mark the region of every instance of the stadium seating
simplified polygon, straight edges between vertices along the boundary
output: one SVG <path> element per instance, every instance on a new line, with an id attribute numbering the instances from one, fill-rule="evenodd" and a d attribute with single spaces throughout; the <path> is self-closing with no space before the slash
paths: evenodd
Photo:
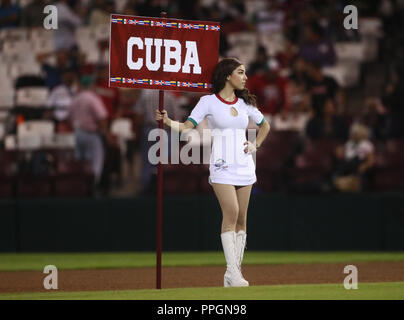
<path id="1" fill-rule="evenodd" d="M 88 171 L 88 164 L 74 161 L 74 152 L 75 140 L 73 131 L 67 122 L 59 122 L 56 126 L 50 121 L 42 121 L 45 106 L 49 91 L 45 85 L 41 66 L 36 59 L 36 55 L 55 51 L 54 32 L 41 27 L 35 28 L 0 29 L 0 140 L 9 154 L 0 160 L 0 195 L 55 195 L 84 196 L 92 194 L 92 178 Z M 332 140 L 302 140 L 303 124 L 298 131 L 286 130 L 277 130 L 277 121 L 273 121 L 271 132 L 256 155 L 258 186 L 263 192 L 273 192 L 281 189 L 285 179 L 290 179 L 298 184 L 325 178 L 332 170 L 334 151 L 339 142 Z M 342 88 L 352 88 L 359 84 L 363 63 L 374 62 L 379 52 L 379 41 L 383 33 L 383 21 L 376 17 L 360 17 L 359 24 L 360 41 L 352 42 L 338 42 L 334 44 L 337 57 L 337 64 L 323 68 L 325 74 L 334 77 Z M 261 45 L 265 47 L 269 56 L 273 57 L 284 49 L 286 33 L 282 30 L 269 32 L 259 32 L 259 26 L 255 25 L 257 29 L 249 28 L 243 31 L 228 29 L 226 36 L 230 49 L 225 56 L 237 56 L 247 67 L 255 59 L 257 46 Z M 170 194 L 191 193 L 213 193 L 212 189 L 208 182 L 209 170 L 209 154 L 205 154 L 205 164 L 177 165 L 164 165 L 164 191 Z M 392 190 L 403 187 L 402 166 L 404 159 L 404 140 L 389 140 L 377 149 L 376 165 L 374 172 L 374 190 Z M 96 63 L 108 63 L 109 56 L 108 45 L 110 26 L 106 24 L 93 28 L 87 25 L 77 27 L 75 33 L 79 52 L 85 55 L 87 65 L 79 67 L 92 71 Z M 106 162 L 106 168 L 111 172 L 120 174 L 120 161 L 126 152 L 127 140 L 134 139 L 133 132 L 140 129 L 132 126 L 132 120 L 121 118 L 112 120 L 110 129 L 112 134 L 118 137 L 119 147 L 110 147 Z M 22 175 L 10 169 L 21 161 L 25 154 L 43 150 L 55 158 L 54 171 L 51 175 L 39 176 Z M 261 0 L 246 1 L 244 19 L 252 22 L 258 12 L 267 10 L 267 1 Z M 34 0 L 16 0 L 20 7 L 24 7 Z M 116 1 L 117 8 L 123 9 L 126 1 Z M 55 56 L 50 56 L 47 61 L 55 65 Z M 10 120 L 18 124 L 15 128 L 5 121 Z M 293 70 L 287 68 L 280 71 L 286 73 Z M 200 155 L 202 161 L 203 151 L 201 146 Z M 80 181 L 80 175 L 86 178 Z M 226 30 L 224 22 L 222 31 Z"/>
<path id="2" fill-rule="evenodd" d="M 375 167 L 372 172 L 372 186 L 374 191 L 381 191 L 404 190 L 404 170 L 403 166 L 404 160 L 404 139 L 391 139 L 386 141 L 384 151 L 380 150 L 376 155 L 376 160 Z"/>
<path id="3" fill-rule="evenodd" d="M 300 147 L 300 138 L 299 133 L 293 130 L 284 130 L 280 131 L 273 131 L 264 142 L 256 154 L 256 168 L 257 174 L 260 178 L 257 183 L 258 188 L 265 192 L 270 192 L 278 190 L 283 187 L 281 183 L 284 177 L 287 173 L 287 167 L 291 165 L 295 156 L 298 152 Z"/>
<path id="4" fill-rule="evenodd" d="M 64 197 L 87 197 L 93 195 L 94 177 L 88 162 L 75 160 L 73 149 L 49 149 L 43 148 L 35 151 L 4 151 L 0 152 L 0 197 L 35 197 L 42 196 L 49 197 L 53 196 Z"/>
<path id="5" fill-rule="evenodd" d="M 310 139 L 306 139 L 304 143 L 304 150 L 309 153 L 314 152 L 319 152 L 322 154 L 333 157 L 335 155 L 335 151 L 338 146 L 344 143 L 337 139 L 320 139 L 314 140 Z"/>
<path id="6" fill-rule="evenodd" d="M 48 120 L 32 120 L 23 122 L 18 125 L 17 130 L 18 145 L 19 149 L 36 149 L 44 147 L 48 147 L 53 145 L 55 131 L 53 122 Z"/>
<path id="7" fill-rule="evenodd" d="M 17 90 L 16 99 L 16 105 L 19 107 L 41 107 L 45 106 L 48 95 L 48 89 L 44 87 L 43 88 L 39 87 L 26 87 Z"/>
<path id="8" fill-rule="evenodd" d="M 53 194 L 58 197 L 86 197 L 91 196 L 93 192 L 94 178 L 89 163 L 84 161 L 75 160 L 72 155 L 68 150 L 66 155 L 64 152 L 59 151 L 59 153 L 55 153 L 57 157 L 57 165 L 56 174 L 52 177 L 53 189 Z"/>
<path id="9" fill-rule="evenodd" d="M 177 195 L 194 194 L 199 193 L 200 189 L 200 179 L 198 175 L 199 172 L 195 169 L 194 165 L 186 165 L 179 163 L 181 164 L 168 164 L 164 165 L 163 193 L 168 194 L 179 194 Z"/>
<path id="10" fill-rule="evenodd" d="M 360 75 L 360 63 L 354 60 L 338 60 L 335 66 L 328 66 L 323 68 L 324 74 L 333 77 L 342 88 L 349 88 L 353 87 L 359 83 Z"/>
<path id="11" fill-rule="evenodd" d="M 15 196 L 16 178 L 18 173 L 17 156 L 17 152 L 12 152 L 0 151 L 0 198 L 11 197 Z"/>

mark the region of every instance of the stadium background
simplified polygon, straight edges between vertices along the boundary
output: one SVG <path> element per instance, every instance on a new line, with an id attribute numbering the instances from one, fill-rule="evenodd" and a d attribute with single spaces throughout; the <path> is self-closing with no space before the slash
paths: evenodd
<path id="1" fill-rule="evenodd" d="M 280 1 L 169 1 L 54 1 L 2 1 L 0 12 L 0 299 L 392 299 L 402 299 L 403 277 L 404 224 L 403 113 L 403 0 L 370 1 Z M 260 109 L 271 124 L 271 132 L 257 154 L 257 182 L 252 191 L 248 220 L 248 246 L 243 270 L 253 286 L 243 291 L 214 288 L 221 285 L 224 259 L 220 246 L 220 208 L 207 182 L 208 172 L 206 165 L 164 165 L 163 248 L 163 288 L 208 287 L 155 292 L 140 289 L 154 288 L 156 205 L 155 168 L 144 168 L 145 132 L 158 124 L 149 121 L 154 104 L 152 94 L 141 90 L 114 89 L 108 87 L 108 45 L 110 13 L 158 17 L 163 9 L 170 18 L 221 21 L 220 55 L 239 58 L 247 66 L 250 90 L 257 95 Z M 102 99 L 108 114 L 108 126 L 111 137 L 105 144 L 105 163 L 99 184 L 94 185 L 94 174 L 89 163 L 75 158 L 75 136 L 67 115 L 80 86 L 86 86 Z M 336 148 L 348 142 L 350 128 L 358 123 L 369 129 L 370 135 L 366 140 L 374 159 L 365 174 L 353 174 L 360 183 L 343 191 L 332 184 L 343 162 L 336 155 Z M 199 98 L 198 94 L 166 93 L 167 108 L 176 120 L 184 120 Z M 50 264 L 57 265 L 60 276 L 60 292 L 42 292 L 43 267 Z M 344 265 L 354 264 L 359 268 L 360 290 L 342 289 Z M 43 8 L 47 3 L 58 6 L 58 30 L 43 29 Z M 343 29 L 345 5 L 356 5 L 359 16 L 359 30 Z"/>
<path id="2" fill-rule="evenodd" d="M 60 251 L 102 251 L 153 250 L 155 246 L 155 167 L 148 171 L 150 184 L 144 186 L 142 162 L 144 134 L 148 115 L 153 106 L 141 105 L 143 90 L 108 88 L 108 42 L 110 13 L 158 17 L 163 10 L 172 18 L 221 21 L 220 55 L 240 58 L 247 66 L 250 90 L 257 95 L 259 106 L 271 124 L 271 133 L 257 154 L 257 184 L 253 189 L 249 212 L 249 250 L 402 250 L 404 246 L 402 231 L 404 224 L 402 191 L 404 184 L 403 120 L 402 31 L 403 1 L 207 1 L 1 1 L 0 50 L 0 161 L 1 251 L 16 252 Z M 164 198 L 163 249 L 168 250 L 220 250 L 216 235 L 220 224 L 220 208 L 207 181 L 207 165 L 170 165 L 164 165 Z M 94 175 L 87 162 L 74 158 L 75 141 L 73 129 L 66 117 L 70 102 L 80 85 L 91 83 L 90 90 L 101 98 L 108 113 L 109 129 L 113 139 L 105 144 L 106 159 L 100 183 L 94 187 Z M 347 192 L 336 189 L 332 182 L 340 163 L 335 154 L 336 148 L 348 141 L 350 128 L 359 122 L 370 130 L 369 140 L 374 147 L 374 162 L 365 175 L 360 175 L 360 187 Z M 200 94 L 166 93 L 176 119 L 183 121 L 192 109 Z M 54 3 L 59 9 L 58 30 L 43 29 L 43 6 Z M 349 4 L 356 5 L 359 15 L 359 30 L 345 30 L 343 8 Z M 69 87 L 69 93 L 58 100 L 50 96 L 60 85 Z M 262 242 L 263 233 L 269 238 Z"/>

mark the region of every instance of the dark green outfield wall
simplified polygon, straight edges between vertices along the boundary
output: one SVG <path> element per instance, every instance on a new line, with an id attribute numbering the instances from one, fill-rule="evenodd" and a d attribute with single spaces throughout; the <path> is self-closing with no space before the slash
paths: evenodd
<path id="1" fill-rule="evenodd" d="M 248 215 L 248 250 L 404 250 L 404 195 L 361 194 L 356 195 L 304 196 L 278 195 L 252 195 Z M 74 251 L 155 251 L 156 207 L 156 198 L 116 199 L 50 199 L 0 200 L 0 251 L 5 252 Z M 163 250 L 221 250 L 220 235 L 221 213 L 217 200 L 212 196 L 203 196 L 171 197 L 165 196 L 163 208 Z"/>

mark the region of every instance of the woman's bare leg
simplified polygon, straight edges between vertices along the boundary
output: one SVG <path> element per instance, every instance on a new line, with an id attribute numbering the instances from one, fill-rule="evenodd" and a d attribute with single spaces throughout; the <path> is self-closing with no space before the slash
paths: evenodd
<path id="1" fill-rule="evenodd" d="M 231 185 L 219 184 L 213 183 L 212 186 L 220 205 L 223 215 L 221 231 L 223 233 L 229 231 L 235 231 L 238 218 L 239 210 L 239 206 L 236 192 L 235 187 Z"/>
<path id="2" fill-rule="evenodd" d="M 236 192 L 238 203 L 239 209 L 235 232 L 242 230 L 246 232 L 246 228 L 247 214 L 249 203 L 252 186 L 253 185 L 247 185 L 249 186 L 244 186 L 236 187 Z"/>

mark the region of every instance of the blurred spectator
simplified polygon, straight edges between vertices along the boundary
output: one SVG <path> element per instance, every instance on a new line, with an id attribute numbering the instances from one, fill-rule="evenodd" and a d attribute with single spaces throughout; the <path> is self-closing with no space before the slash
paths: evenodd
<path id="1" fill-rule="evenodd" d="M 70 110 L 70 106 L 72 102 L 73 98 L 77 92 L 77 81 L 75 72 L 71 69 L 66 69 L 62 71 L 62 83 L 51 90 L 46 105 L 51 108 L 55 109 L 53 113 L 55 119 L 57 123 L 67 121 L 69 116 Z"/>
<path id="2" fill-rule="evenodd" d="M 68 51 L 61 49 L 56 52 L 45 53 L 37 55 L 37 61 L 42 65 L 42 69 L 45 73 L 45 84 L 50 90 L 62 83 L 62 71 L 66 69 L 71 68 L 73 64 Z M 56 55 L 56 65 L 54 66 L 50 65 L 47 60 L 51 55 Z"/>
<path id="3" fill-rule="evenodd" d="M 215 4 L 214 6 L 213 6 L 209 8 L 205 8 L 206 20 L 210 21 L 221 22 L 221 13 L 219 9 Z M 226 33 L 221 31 L 219 35 L 219 55 L 222 56 L 226 56 L 227 52 L 230 48 L 231 47 L 228 41 Z M 183 16 L 186 17 L 186 15 Z"/>
<path id="4" fill-rule="evenodd" d="M 382 99 L 384 105 L 389 112 L 389 121 L 390 123 L 389 136 L 393 138 L 399 138 L 404 137 L 404 74 L 403 76 L 404 69 L 404 65 L 397 67 L 397 71 L 393 75 L 393 79 L 385 86 Z"/>
<path id="5" fill-rule="evenodd" d="M 141 193 L 146 194 L 152 192 L 154 187 L 152 179 L 156 174 L 155 166 L 151 164 L 148 158 L 148 152 L 151 146 L 152 146 L 157 142 L 148 140 L 149 132 L 159 127 L 154 117 L 155 111 L 159 106 L 159 92 L 156 90 L 151 90 L 145 89 L 142 90 L 139 98 L 136 102 L 134 109 L 135 113 L 142 117 L 143 121 L 143 126 L 141 130 L 140 145 L 142 156 L 142 175 L 141 177 L 142 189 Z M 177 120 L 182 119 L 182 112 L 173 94 L 169 92 L 165 92 L 164 99 L 164 107 L 171 119 L 175 119 Z M 168 130 L 168 154 L 170 154 L 170 140 L 171 132 Z"/>
<path id="6" fill-rule="evenodd" d="M 58 15 L 58 29 L 54 30 L 54 34 L 55 46 L 56 50 L 61 49 L 70 49 L 76 45 L 76 41 L 75 32 L 76 28 L 83 24 L 82 18 L 74 11 L 70 5 L 70 1 L 66 0 L 59 0 L 56 4 Z M 84 14 L 84 12 L 81 13 Z"/>
<path id="7" fill-rule="evenodd" d="M 289 79 L 295 82 L 298 86 L 304 85 L 304 87 L 307 87 L 306 83 L 308 79 L 308 77 L 306 71 L 306 64 L 305 60 L 300 57 L 296 57 L 296 59 L 292 62 L 291 67 L 291 72 L 289 76 Z"/>
<path id="8" fill-rule="evenodd" d="M 48 2 L 44 0 L 36 0 L 38 1 L 33 1 L 23 8 L 21 18 L 21 26 L 24 27 L 43 27 L 44 19 L 45 15 L 44 14 L 44 9 Z"/>
<path id="9" fill-rule="evenodd" d="M 289 80 L 287 91 L 288 101 L 290 101 L 290 111 L 284 111 L 273 116 L 271 125 L 272 124 L 275 130 L 292 130 L 297 131 L 304 134 L 305 129 L 311 113 L 310 101 L 310 97 L 306 93 L 303 85 L 297 83 L 293 80 Z"/>
<path id="10" fill-rule="evenodd" d="M 259 108 L 265 114 L 269 114 L 273 115 L 289 108 L 289 104 L 286 93 L 288 80 L 280 75 L 279 65 L 276 60 L 272 59 L 264 67 L 256 71 L 256 73 L 249 78 L 247 82 L 247 85 L 250 91 L 256 95 Z"/>
<path id="11" fill-rule="evenodd" d="M 124 6 L 122 14 L 128 15 L 139 16 L 143 15 L 145 13 L 144 2 L 140 2 L 139 0 L 128 0 L 125 6 Z"/>
<path id="12" fill-rule="evenodd" d="M 217 2 L 217 5 L 213 6 L 212 11 L 217 13 L 221 19 L 221 31 L 226 35 L 236 32 L 241 32 L 249 29 L 249 25 L 245 17 L 246 11 L 244 2 L 239 0 L 235 0 L 231 1 L 221 1 Z M 212 20 L 217 20 L 216 18 Z"/>
<path id="13" fill-rule="evenodd" d="M 341 110 L 340 104 L 342 97 L 342 93 L 338 84 L 335 79 L 331 77 L 323 74 L 321 67 L 318 63 L 305 63 L 305 68 L 307 76 L 306 82 L 308 91 L 311 95 L 312 106 L 314 114 L 321 116 L 323 111 L 324 105 L 327 99 L 332 98 L 337 104 L 337 112 Z"/>
<path id="14" fill-rule="evenodd" d="M 384 140 L 388 138 L 389 131 L 388 122 L 388 113 L 386 109 L 378 98 L 372 98 L 370 97 L 365 100 L 363 108 L 359 112 L 359 117 L 358 122 L 359 122 L 368 127 L 370 131 L 370 135 L 372 139 L 380 140 Z"/>
<path id="15" fill-rule="evenodd" d="M 267 3 L 267 10 L 259 10 L 255 13 L 253 17 L 253 21 L 256 25 L 257 31 L 263 34 L 273 32 L 281 32 L 283 28 L 284 24 L 285 16 L 284 12 L 280 9 L 280 5 L 278 4 L 276 0 L 268 0 Z"/>
<path id="16" fill-rule="evenodd" d="M 0 29 L 11 28 L 17 27 L 19 25 L 19 21 L 21 12 L 20 13 L 20 8 L 17 4 L 13 4 L 11 0 L 2 0 L 0 6 Z"/>
<path id="17" fill-rule="evenodd" d="M 266 69 L 269 59 L 266 49 L 264 46 L 258 46 L 255 59 L 250 65 L 249 67 L 248 74 L 249 76 L 253 76 L 253 75 L 261 70 Z"/>
<path id="18" fill-rule="evenodd" d="M 126 160 L 130 164 L 129 169 L 129 173 L 132 174 L 132 167 L 135 153 L 140 147 L 140 142 L 142 123 L 142 117 L 138 114 L 134 112 L 133 108 L 133 104 L 139 97 L 141 93 L 141 90 L 135 90 L 128 88 L 120 88 L 120 102 L 116 114 L 115 113 L 116 118 L 123 118 L 130 119 L 132 124 L 132 130 L 133 138 L 125 141 L 126 145 L 125 150 L 126 148 Z"/>
<path id="19" fill-rule="evenodd" d="M 161 12 L 163 11 L 167 12 L 167 10 L 168 2 L 157 0 L 153 0 L 149 1 L 143 1 L 139 6 L 136 2 L 136 7 L 138 8 L 140 12 L 139 12 L 141 16 L 158 17 L 160 17 Z"/>
<path id="20" fill-rule="evenodd" d="M 89 18 L 89 26 L 91 27 L 95 27 L 99 25 L 108 25 L 110 22 L 110 14 L 115 13 L 115 5 L 114 1 L 110 0 L 96 0 L 94 6 L 91 10 Z"/>
<path id="21" fill-rule="evenodd" d="M 336 172 L 333 176 L 333 183 L 336 189 L 342 192 L 356 192 L 364 190 L 368 187 L 369 170 L 374 166 L 375 160 L 375 155 L 374 146 L 369 139 L 369 129 L 365 126 L 355 122 L 351 127 L 349 141 L 346 142 L 344 146 L 337 147 L 336 156 L 339 161 Z"/>
<path id="22" fill-rule="evenodd" d="M 102 65 L 97 68 L 95 84 L 94 89 L 95 93 L 101 98 L 105 106 L 108 113 L 108 118 L 110 119 L 114 117 L 119 106 L 120 100 L 120 93 L 119 88 L 113 87 L 109 87 L 109 65 Z"/>
<path id="23" fill-rule="evenodd" d="M 90 161 L 93 172 L 95 176 L 95 181 L 97 185 L 100 180 L 103 167 L 105 154 L 103 144 L 103 137 L 109 142 L 113 141 L 109 132 L 107 120 L 107 112 L 102 100 L 92 91 L 93 79 L 89 76 L 83 76 L 80 81 L 81 89 L 78 94 L 74 97 L 71 106 L 70 119 L 75 132 L 76 146 L 75 154 L 77 159 Z"/>
<path id="24" fill-rule="evenodd" d="M 316 114 L 307 122 L 306 131 L 306 135 L 312 139 L 322 139 L 327 138 L 338 139 L 344 141 L 348 138 L 348 128 L 346 124 L 344 119 L 340 116 L 336 115 L 335 106 L 334 102 L 330 97 L 326 101 L 324 108 L 324 112 L 320 115 Z"/>
<path id="25" fill-rule="evenodd" d="M 328 39 L 328 38 L 324 36 L 322 27 L 318 23 L 314 23 L 304 27 L 304 41 L 300 49 L 299 55 L 304 59 L 309 62 L 316 62 L 320 67 L 329 66 L 333 66 L 336 61 L 336 56 L 333 45 Z"/>
<path id="26" fill-rule="evenodd" d="M 298 52 L 298 47 L 294 45 L 291 41 L 287 40 L 285 40 L 285 42 L 284 47 L 282 51 L 277 51 L 274 57 L 275 57 L 278 62 L 279 62 L 281 70 L 282 69 L 289 69 L 295 60 L 296 60 Z"/>

